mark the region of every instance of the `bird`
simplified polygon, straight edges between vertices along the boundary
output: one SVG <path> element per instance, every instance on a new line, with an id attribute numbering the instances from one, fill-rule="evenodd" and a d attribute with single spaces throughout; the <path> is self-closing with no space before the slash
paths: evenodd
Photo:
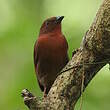
<path id="1" fill-rule="evenodd" d="M 63 21 L 64 16 L 57 16 L 55 17 L 51 17 L 46 19 L 41 26 L 38 38 L 37 39 L 34 46 L 34 62 L 35 72 L 37 77 L 38 83 L 42 92 L 43 92 L 43 96 L 46 97 L 52 85 L 62 69 L 67 64 L 69 60 L 68 53 L 68 43 L 65 37 L 62 32 L 61 25 L 62 19 Z"/>

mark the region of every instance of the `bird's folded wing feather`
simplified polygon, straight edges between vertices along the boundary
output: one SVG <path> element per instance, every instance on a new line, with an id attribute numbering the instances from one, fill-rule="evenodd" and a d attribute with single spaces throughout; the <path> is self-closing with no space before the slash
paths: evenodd
<path id="1" fill-rule="evenodd" d="M 38 59 L 38 48 L 37 43 L 35 43 L 34 48 L 34 63 L 35 69 L 37 69 Z M 44 91 L 44 87 L 40 84 L 38 77 L 37 76 L 38 83 L 42 91 Z M 36 42 L 37 42 L 37 41 L 36 40 Z M 38 76 L 38 73 L 37 74 Z"/>

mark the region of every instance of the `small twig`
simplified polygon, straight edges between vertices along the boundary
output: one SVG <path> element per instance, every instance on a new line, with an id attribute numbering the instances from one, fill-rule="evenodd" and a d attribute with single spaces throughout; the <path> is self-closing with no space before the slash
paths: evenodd
<path id="1" fill-rule="evenodd" d="M 104 62 L 100 62 L 90 63 L 84 63 L 84 65 L 93 65 L 100 64 L 104 64 L 108 63 L 109 65 L 110 61 L 102 61 Z M 62 73 L 72 69 L 75 68 L 83 66 L 83 62 L 82 64 L 75 65 L 67 69 L 62 70 L 60 73 Z"/>

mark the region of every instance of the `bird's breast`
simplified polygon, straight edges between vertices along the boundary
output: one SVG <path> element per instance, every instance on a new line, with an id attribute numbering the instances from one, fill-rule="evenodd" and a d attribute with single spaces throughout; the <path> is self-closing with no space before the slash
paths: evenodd
<path id="1" fill-rule="evenodd" d="M 67 48 L 64 40 L 66 40 L 62 38 L 64 37 L 57 37 L 51 36 L 53 37 L 45 37 L 39 38 L 38 43 L 39 51 L 38 49 L 39 53 L 39 59 L 40 67 L 44 69 L 41 69 L 45 71 L 49 72 L 47 71 L 54 72 L 55 70 L 57 71 L 61 68 L 62 68 L 63 65 L 65 65 L 66 60 L 68 56 L 67 55 Z"/>
<path id="2" fill-rule="evenodd" d="M 61 55 L 65 55 L 67 52 L 67 48 L 64 40 L 66 40 L 62 37 L 57 37 L 51 36 L 53 37 L 45 37 L 39 38 L 39 39 L 38 43 L 40 56 L 44 57 L 48 57 L 48 58 L 50 57 L 55 58 L 53 57 L 57 58 L 58 56 L 58 59 Z"/>

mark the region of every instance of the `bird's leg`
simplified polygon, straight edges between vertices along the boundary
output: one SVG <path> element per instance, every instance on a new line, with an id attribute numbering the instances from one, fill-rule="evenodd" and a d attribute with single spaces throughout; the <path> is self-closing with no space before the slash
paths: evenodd
<path id="1" fill-rule="evenodd" d="M 43 99 L 44 98 L 48 97 L 47 96 L 46 91 L 46 87 L 44 87 Z"/>

